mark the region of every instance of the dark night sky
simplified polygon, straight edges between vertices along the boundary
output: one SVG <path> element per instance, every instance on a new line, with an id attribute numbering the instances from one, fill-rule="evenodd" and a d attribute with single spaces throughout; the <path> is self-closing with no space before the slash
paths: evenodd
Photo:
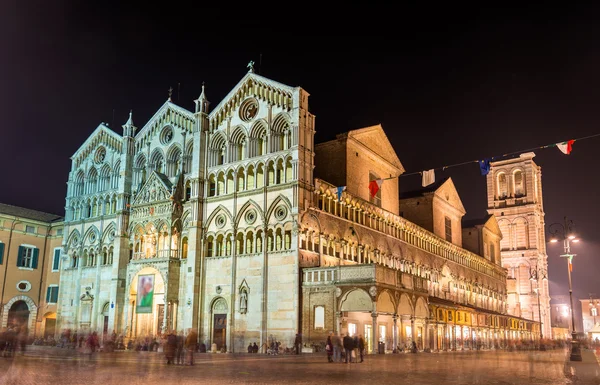
<path id="1" fill-rule="evenodd" d="M 546 10 L 454 9 L 405 9 L 382 19 L 392 11 L 347 10 L 351 15 L 326 15 L 304 8 L 275 17 L 255 11 L 231 16 L 227 10 L 196 10 L 174 5 L 156 8 L 112 5 L 91 9 L 60 1 L 47 5 L 4 5 L 0 18 L 0 83 L 4 89 L 0 98 L 0 154 L 5 165 L 1 173 L 0 201 L 63 215 L 69 158 L 101 122 L 106 122 L 118 132 L 132 108 L 136 125 L 141 128 L 167 98 L 167 88 L 174 86 L 174 101 L 191 111 L 204 80 L 213 107 L 245 75 L 248 60 L 261 61 L 260 74 L 286 84 L 301 86 L 310 93 L 311 110 L 317 117 L 317 142 L 349 130 L 381 122 L 408 173 L 478 159 L 600 133 L 600 26 L 593 24 L 598 8 Z M 600 191 L 596 178 L 600 137 L 576 142 L 572 154 L 566 157 L 556 148 L 537 150 L 536 162 L 542 166 L 546 223 L 560 222 L 565 215 L 574 221 L 583 241 L 575 247 L 576 257 L 573 274 L 574 292 L 580 299 L 593 292 L 600 296 L 597 277 L 600 242 L 595 218 L 600 214 L 595 198 Z M 467 210 L 467 218 L 484 217 L 486 205 L 485 179 L 475 163 L 435 173 L 438 178 L 452 176 Z M 566 263 L 558 257 L 560 246 L 549 246 L 551 295 L 568 295 Z M 402 191 L 420 185 L 418 175 L 400 178 Z M 330 24 L 346 20 L 346 26 Z M 329 31 L 316 30 L 326 25 Z"/>

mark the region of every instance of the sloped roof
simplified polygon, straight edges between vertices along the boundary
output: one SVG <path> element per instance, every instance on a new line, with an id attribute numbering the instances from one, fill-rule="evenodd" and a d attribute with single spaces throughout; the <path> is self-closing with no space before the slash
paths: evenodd
<path id="1" fill-rule="evenodd" d="M 494 216 L 490 214 L 490 215 L 485 216 L 484 218 L 480 218 L 465 220 L 462 221 L 462 224 L 463 228 L 470 228 L 475 227 L 479 225 L 485 225 L 490 218 Z"/>
<path id="2" fill-rule="evenodd" d="M 400 198 L 403 199 L 422 197 L 429 193 L 433 193 L 443 185 L 450 177 L 445 178 L 440 180 L 432 184 L 425 187 L 414 190 L 403 192 L 400 193 Z"/>
<path id="3" fill-rule="evenodd" d="M 64 218 L 61 216 L 26 208 L 0 203 L 0 214 L 4 214 L 22 218 L 30 219 L 38 221 L 45 222 L 49 223 L 63 220 Z"/>

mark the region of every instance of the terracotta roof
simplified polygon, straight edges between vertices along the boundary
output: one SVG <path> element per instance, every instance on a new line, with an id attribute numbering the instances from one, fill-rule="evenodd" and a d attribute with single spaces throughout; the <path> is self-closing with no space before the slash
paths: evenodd
<path id="1" fill-rule="evenodd" d="M 57 215 L 43 212 L 26 208 L 0 203 L 0 214 L 4 214 L 22 218 L 30 219 L 49 223 L 51 222 L 60 221 L 64 219 L 62 216 Z"/>

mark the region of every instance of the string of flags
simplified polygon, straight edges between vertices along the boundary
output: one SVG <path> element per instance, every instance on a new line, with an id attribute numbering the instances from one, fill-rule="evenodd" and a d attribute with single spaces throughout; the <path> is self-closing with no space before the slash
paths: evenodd
<path id="1" fill-rule="evenodd" d="M 508 156 L 536 150 L 554 147 L 558 148 L 563 154 L 567 155 L 571 154 L 574 142 L 600 136 L 600 133 L 584 137 L 532 148 L 526 150 L 516 151 L 498 156 L 471 161 L 468 161 L 417 172 L 405 173 L 399 176 L 370 180 L 368 187 L 371 198 L 375 197 L 385 180 L 394 179 L 401 177 L 419 174 L 422 176 L 422 187 L 425 187 L 435 183 L 435 170 L 446 170 L 447 168 L 460 166 L 477 162 L 479 167 L 481 175 L 485 176 L 489 173 L 492 161 Z M 346 186 L 337 187 L 338 199 L 341 201 L 342 192 L 346 190 Z"/>

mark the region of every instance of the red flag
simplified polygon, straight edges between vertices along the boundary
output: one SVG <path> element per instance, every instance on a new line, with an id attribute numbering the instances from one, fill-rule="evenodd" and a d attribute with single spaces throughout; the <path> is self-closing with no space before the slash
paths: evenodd
<path id="1" fill-rule="evenodd" d="M 567 155 L 571 153 L 573 144 L 576 141 L 574 140 L 569 140 L 569 141 L 556 144 L 560 151 Z"/>
<path id="2" fill-rule="evenodd" d="M 375 196 L 379 190 L 383 182 L 383 180 L 381 179 L 378 179 L 370 181 L 369 185 L 369 189 L 371 197 L 375 197 Z"/>

